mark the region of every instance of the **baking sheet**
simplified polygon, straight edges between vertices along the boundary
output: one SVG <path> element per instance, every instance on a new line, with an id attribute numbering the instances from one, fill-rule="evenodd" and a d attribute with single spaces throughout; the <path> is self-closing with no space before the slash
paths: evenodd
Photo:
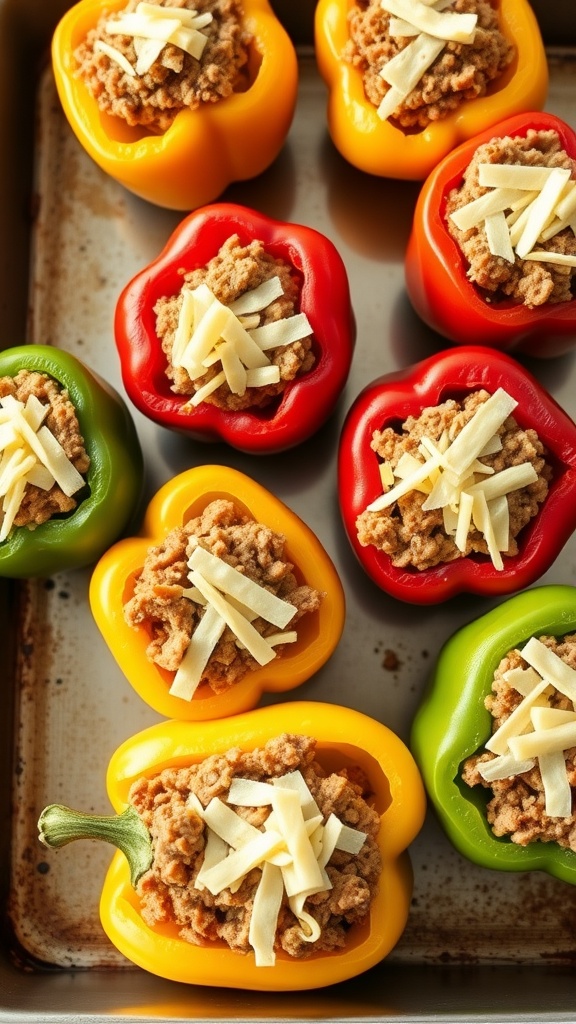
<path id="1" fill-rule="evenodd" d="M 300 1018 L 384 1020 L 400 1013 L 407 997 L 401 979 L 417 979 L 436 993 L 437 1006 L 412 1000 L 419 1019 L 441 1019 L 472 968 L 475 978 L 498 969 L 477 1010 L 486 1021 L 490 1012 L 521 1012 L 524 1004 L 539 1021 L 547 1010 L 533 1000 L 529 986 L 516 987 L 526 967 L 552 967 L 556 982 L 547 995 L 547 1006 L 571 1015 L 560 968 L 573 964 L 576 948 L 576 891 L 542 874 L 505 875 L 487 872 L 458 857 L 431 815 L 412 849 L 416 885 L 407 930 L 385 965 L 337 992 L 274 998 L 243 994 L 239 1009 L 227 994 L 168 985 L 132 969 L 106 940 L 98 921 L 98 896 L 111 852 L 102 844 L 78 843 L 53 854 L 37 843 L 36 820 L 43 805 L 55 801 L 106 814 L 104 775 L 110 754 L 129 735 L 160 719 L 129 688 L 96 630 L 87 605 L 88 570 L 12 587 L 8 599 L 16 607 L 15 744 L 9 909 L 13 957 L 32 974 L 32 989 L 23 988 L 20 974 L 0 973 L 7 1020 L 18 1019 L 59 980 L 65 986 L 74 977 L 81 1013 L 98 1003 L 103 1020 L 114 1019 L 114 1003 L 104 1010 L 94 979 L 104 976 L 107 993 L 118 986 L 122 1019 L 244 1019 L 256 1008 L 258 1019 Z M 385 722 L 405 739 L 429 669 L 442 643 L 455 628 L 491 607 L 492 602 L 466 597 L 435 608 L 411 608 L 386 597 L 367 579 L 348 547 L 337 508 L 335 458 L 341 421 L 354 397 L 374 377 L 427 356 L 445 344 L 416 319 L 404 292 L 402 261 L 418 185 L 368 178 L 345 163 L 334 150 L 325 129 L 325 89 L 318 76 L 312 51 L 301 47 L 299 107 L 286 146 L 274 166 L 257 180 L 228 189 L 224 198 L 258 208 L 274 217 L 311 224 L 334 240 L 347 265 L 358 326 L 358 342 L 350 378 L 336 413 L 312 441 L 280 456 L 252 458 L 221 445 L 200 445 L 163 430 L 134 412 L 147 460 L 147 497 L 175 473 L 207 461 L 240 468 L 274 492 L 314 529 L 338 567 L 347 595 L 347 621 L 342 641 L 327 666 L 293 695 L 351 705 Z M 76 142 L 61 113 L 49 68 L 40 77 L 36 106 L 34 217 L 31 239 L 27 341 L 49 343 L 74 353 L 122 390 L 112 331 L 112 315 L 120 287 L 158 252 L 183 214 L 157 209 L 133 197 L 96 168 Z M 567 356 L 552 362 L 524 361 L 572 416 L 576 416 L 575 357 Z M 576 62 L 570 53 L 550 52 L 551 84 L 548 108 L 571 122 L 576 83 Z M 576 538 L 540 582 L 576 583 Z M 68 1013 L 65 999 L 39 1007 Z M 450 972 L 449 997 L 443 983 L 447 963 L 459 969 Z M 39 967 L 57 968 L 49 983 Z M 514 1000 L 509 1006 L 505 979 L 510 978 Z M 178 993 L 166 1004 L 165 992 Z"/>

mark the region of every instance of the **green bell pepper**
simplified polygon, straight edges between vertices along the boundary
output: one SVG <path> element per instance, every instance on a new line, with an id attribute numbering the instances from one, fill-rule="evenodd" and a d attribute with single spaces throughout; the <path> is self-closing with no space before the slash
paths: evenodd
<path id="1" fill-rule="evenodd" d="M 143 457 L 132 416 L 120 394 L 73 355 L 45 345 L 23 345 L 0 352 L 0 377 L 15 377 L 21 369 L 46 374 L 66 389 L 75 410 L 90 463 L 86 476 L 86 487 L 78 495 L 78 505 L 70 513 L 53 517 L 32 529 L 22 526 L 13 528 L 7 539 L 0 544 L 0 576 L 16 578 L 45 577 L 55 572 L 84 567 L 94 562 L 133 522 L 139 508 L 143 482 Z"/>
<path id="2" fill-rule="evenodd" d="M 576 588 L 565 585 L 548 585 L 521 592 L 457 631 L 443 646 L 412 725 L 410 747 L 422 773 L 428 795 L 443 828 L 458 851 L 470 860 L 484 867 L 507 871 L 539 870 L 576 885 L 576 853 L 553 842 L 532 842 L 524 847 L 494 834 L 487 820 L 486 807 L 492 792 L 480 786 L 470 788 L 461 778 L 462 765 L 467 758 L 481 750 L 491 734 L 492 716 L 483 703 L 491 688 L 495 670 L 503 657 L 511 650 L 522 646 L 533 636 L 550 635 L 560 637 L 576 631 Z"/>

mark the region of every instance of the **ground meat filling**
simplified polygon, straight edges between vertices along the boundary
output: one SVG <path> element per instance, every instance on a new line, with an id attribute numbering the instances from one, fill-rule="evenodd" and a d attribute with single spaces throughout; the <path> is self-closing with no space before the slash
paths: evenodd
<path id="1" fill-rule="evenodd" d="M 485 94 L 489 84 L 500 76 L 513 59 L 515 50 L 499 30 L 498 13 L 488 0 L 455 0 L 450 10 L 460 13 L 475 13 L 479 17 L 473 42 L 469 44 L 447 42 L 439 56 L 423 75 L 418 84 L 394 113 L 393 121 L 405 130 L 419 130 L 447 116 L 463 102 Z M 390 16 L 380 5 L 380 0 L 358 0 L 349 13 L 349 29 L 350 37 L 342 56 L 361 72 L 366 96 L 371 103 L 378 107 L 389 87 L 379 73 L 385 64 L 413 40 L 404 37 L 392 38 L 389 33 Z"/>
<path id="2" fill-rule="evenodd" d="M 291 266 L 267 252 L 262 241 L 254 240 L 244 247 L 235 234 L 224 243 L 216 256 L 205 266 L 183 275 L 183 285 L 192 290 L 204 282 L 221 303 L 227 305 L 270 278 L 279 277 L 284 293 L 268 305 L 260 315 L 259 326 L 277 321 L 295 314 L 299 308 L 299 286 Z M 272 364 L 279 366 L 280 378 L 279 383 L 256 387 L 248 387 L 243 395 L 233 394 L 225 382 L 203 400 L 221 408 L 235 411 L 248 408 L 265 407 L 283 392 L 290 381 L 311 369 L 315 361 L 311 335 L 303 339 L 269 350 L 266 354 Z M 175 296 L 161 298 L 156 304 L 156 331 L 168 360 L 167 374 L 172 382 L 172 390 L 177 394 L 192 395 L 207 384 L 221 369 L 220 363 L 213 364 L 202 377 L 192 380 L 183 367 L 174 367 L 171 362 L 173 344 L 182 302 L 182 292 Z"/>
<path id="3" fill-rule="evenodd" d="M 24 404 L 32 394 L 44 405 L 50 406 L 44 423 L 60 444 L 69 460 L 80 474 L 85 475 L 90 465 L 90 459 L 85 449 L 75 409 L 66 390 L 52 378 L 42 373 L 21 369 L 15 377 L 0 377 L 0 398 L 11 395 Z M 47 491 L 28 482 L 13 525 L 33 528 L 44 523 L 54 516 L 66 514 L 74 510 L 78 503 L 78 494 L 68 497 L 56 483 Z"/>
<path id="4" fill-rule="evenodd" d="M 235 0 L 149 0 L 163 7 L 187 9 L 212 14 L 214 20 L 201 31 L 209 38 L 199 61 L 175 45 L 168 43 L 146 74 L 131 76 L 117 62 L 94 46 L 98 40 L 118 51 L 135 67 L 137 57 L 133 37 L 106 32 L 106 24 L 115 16 L 106 10 L 74 54 L 78 66 L 77 71 L 103 112 L 119 117 L 131 126 L 141 126 L 153 132 L 165 133 L 180 110 L 220 100 L 243 88 L 247 70 L 249 38 L 242 26 L 242 6 Z M 134 11 L 139 0 L 130 0 L 121 13 Z"/>
<path id="5" fill-rule="evenodd" d="M 568 301 L 574 298 L 574 283 L 576 279 L 576 267 L 565 266 L 517 258 L 513 263 L 491 253 L 483 224 L 462 232 L 450 219 L 451 213 L 490 190 L 478 183 L 478 169 L 481 164 L 494 163 L 566 168 L 571 171 L 571 177 L 576 180 L 576 163 L 563 149 L 558 134 L 554 130 L 540 131 L 530 129 L 525 138 L 511 137 L 496 138 L 478 148 L 464 175 L 463 183 L 449 193 L 446 209 L 446 221 L 448 229 L 460 248 L 468 266 L 467 276 L 484 294 L 487 301 L 511 300 L 529 307 Z M 576 256 L 576 234 L 568 227 L 549 238 L 541 247 L 549 251 Z"/>
<path id="6" fill-rule="evenodd" d="M 230 500 L 219 499 L 210 503 L 201 515 L 190 520 L 185 526 L 171 530 L 161 545 L 151 548 L 136 582 L 133 595 L 124 608 L 126 620 L 133 627 L 144 626 L 151 638 L 147 648 L 148 659 L 170 672 L 177 670 L 188 647 L 192 633 L 203 615 L 203 607 L 183 595 L 183 589 L 189 587 L 187 561 L 196 546 L 200 545 L 296 608 L 290 629 L 305 615 L 318 610 L 323 596 L 316 590 L 297 581 L 293 565 L 284 559 L 285 538 L 239 511 Z M 240 646 L 234 633 L 226 627 L 209 660 L 202 680 L 216 693 L 223 692 L 259 666 L 247 650 Z M 252 624 L 264 636 L 273 634 L 277 628 L 257 617 Z M 277 657 L 282 657 L 283 644 L 275 648 Z"/>
<path id="7" fill-rule="evenodd" d="M 475 553 L 488 554 L 488 549 L 482 534 L 474 528 L 469 531 L 466 551 L 460 551 L 453 538 L 445 532 L 442 509 L 422 510 L 426 495 L 413 489 L 390 507 L 376 512 L 366 510 L 358 517 L 356 525 L 360 543 L 364 546 L 373 545 L 390 556 L 393 566 L 423 570 Z M 538 476 L 535 482 L 508 494 L 510 543 L 506 554 L 511 557 L 518 553 L 517 535 L 538 511 L 547 494 L 552 471 L 546 460 L 546 452 L 534 429 L 521 429 L 510 415 L 499 432 L 502 443 L 502 450 L 480 460 L 493 468 L 495 472 L 528 461 L 532 463 Z M 424 435 L 437 442 L 446 429 L 454 438 L 474 414 L 480 404 L 489 398 L 488 391 L 471 392 L 462 402 L 450 399 L 438 406 L 424 409 L 418 418 L 410 416 L 402 425 L 402 434 L 391 427 L 374 433 L 371 446 L 378 456 L 396 466 L 405 451 L 417 456 L 420 440 Z"/>
<path id="8" fill-rule="evenodd" d="M 487 783 L 478 772 L 478 764 L 494 759 L 493 753 L 485 752 L 467 759 L 463 766 L 462 777 L 465 783 L 471 787 L 480 785 L 492 791 L 493 795 L 487 806 L 487 817 L 495 836 L 508 836 L 512 842 L 524 846 L 534 841 L 553 842 L 576 851 L 576 812 L 566 818 L 550 817 L 545 812 L 545 797 L 537 758 L 531 770 L 508 779 Z M 502 678 L 509 669 L 527 667 L 518 650 L 511 650 L 496 669 L 491 693 L 484 702 L 493 717 L 493 732 L 505 721 L 522 699 L 521 694 Z M 576 669 L 576 633 L 560 638 L 541 636 L 539 640 L 572 668 Z M 568 780 L 573 792 L 576 786 L 576 747 L 565 751 Z M 555 689 L 549 700 L 550 706 L 562 710 L 574 711 L 572 702 Z"/>
<path id="9" fill-rule="evenodd" d="M 248 932 L 254 896 L 261 874 L 257 867 L 246 876 L 236 893 L 227 888 L 215 897 L 206 889 L 194 889 L 195 879 L 202 864 L 205 836 L 203 820 L 187 804 L 190 793 L 194 793 L 205 808 L 214 796 L 225 801 L 233 777 L 240 777 L 266 782 L 292 771 L 301 772 L 325 820 L 332 812 L 346 825 L 366 833 L 367 838 L 356 856 L 336 850 L 326 866 L 332 889 L 307 898 L 304 907 L 320 924 L 321 935 L 313 944 L 305 940 L 285 897 L 277 923 L 276 950 L 298 958 L 345 947 L 349 927 L 365 918 L 376 891 L 381 868 L 381 858 L 376 839 L 379 828 L 379 817 L 372 805 L 368 781 L 360 770 L 326 773 L 315 760 L 315 740 L 306 736 L 283 734 L 250 753 L 235 748 L 183 769 L 167 769 L 153 779 L 140 779 L 132 788 L 129 799 L 152 834 L 154 863 L 137 884 L 143 919 L 151 926 L 172 922 L 178 926 L 180 937 L 198 946 L 222 939 L 231 949 L 244 953 L 249 952 Z M 233 808 L 260 829 L 269 813 L 269 807 Z"/>

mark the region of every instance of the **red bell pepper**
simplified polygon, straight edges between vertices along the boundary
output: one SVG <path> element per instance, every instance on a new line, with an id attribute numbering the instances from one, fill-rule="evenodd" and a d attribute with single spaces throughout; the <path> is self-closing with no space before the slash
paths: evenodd
<path id="1" fill-rule="evenodd" d="M 452 189 L 458 186 L 477 148 L 495 138 L 524 137 L 530 129 L 556 131 L 569 157 L 576 159 L 576 132 L 558 117 L 548 113 L 526 112 L 502 121 L 456 148 L 438 164 L 425 181 L 417 200 L 405 260 L 405 278 L 408 295 L 417 313 L 433 329 L 454 343 L 482 344 L 506 351 L 517 351 L 537 357 L 559 356 L 576 345 L 576 301 L 549 303 L 534 308 L 512 301 L 486 301 L 481 292 L 467 277 L 467 264 L 455 239 L 450 235 L 445 217 L 447 196 Z"/>
<path id="2" fill-rule="evenodd" d="M 497 596 L 530 586 L 549 569 L 576 526 L 574 498 L 576 483 L 576 425 L 533 376 L 510 356 L 487 347 L 463 346 L 440 352 L 408 368 L 382 376 L 364 388 L 348 412 L 341 435 L 338 460 L 339 503 L 345 529 L 355 554 L 368 575 L 382 590 L 403 601 L 421 605 L 438 603 L 462 592 Z M 517 555 L 503 558 L 504 569 L 497 569 L 487 555 L 470 555 L 423 570 L 395 567 L 387 554 L 373 545 L 362 547 L 357 536 L 356 519 L 382 492 L 378 458 L 369 446 L 375 431 L 401 423 L 410 415 L 419 416 L 424 408 L 437 405 L 449 398 L 460 400 L 468 393 L 481 389 L 493 393 L 500 387 L 519 403 L 512 414 L 521 428 L 534 428 L 547 451 L 546 459 L 553 471 L 548 493 L 538 512 L 522 530 L 517 538 L 519 550 Z"/>
<path id="3" fill-rule="evenodd" d="M 276 221 L 256 211 L 231 203 L 218 203 L 193 212 L 180 223 L 157 258 L 134 277 L 123 290 L 116 306 L 115 335 L 125 388 L 132 402 L 143 414 L 163 426 L 202 441 L 221 440 L 246 453 L 271 453 L 298 445 L 319 429 L 333 410 L 348 377 L 355 341 L 355 324 L 346 269 L 332 241 L 317 231 L 305 226 Z M 186 404 L 188 397 L 173 393 L 166 373 L 167 361 L 156 332 L 154 306 L 159 298 L 180 293 L 183 273 L 205 266 L 233 234 L 238 236 L 243 246 L 258 238 L 268 253 L 289 263 L 300 286 L 299 309 L 306 314 L 313 330 L 315 362 L 311 369 L 289 382 L 282 394 L 266 407 L 232 411 L 204 402 L 194 407 Z"/>

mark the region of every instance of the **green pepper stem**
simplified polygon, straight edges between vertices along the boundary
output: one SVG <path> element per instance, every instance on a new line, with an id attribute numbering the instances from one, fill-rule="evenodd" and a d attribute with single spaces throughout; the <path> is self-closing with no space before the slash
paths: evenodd
<path id="1" fill-rule="evenodd" d="M 133 807 L 129 806 L 120 815 L 96 815 L 74 810 L 64 805 L 52 804 L 43 809 L 38 822 L 39 838 L 46 847 L 57 849 L 73 841 L 81 839 L 94 839 L 110 843 L 124 854 L 129 864 L 131 882 L 134 887 L 142 875 L 151 865 L 153 857 L 150 833 Z"/>

